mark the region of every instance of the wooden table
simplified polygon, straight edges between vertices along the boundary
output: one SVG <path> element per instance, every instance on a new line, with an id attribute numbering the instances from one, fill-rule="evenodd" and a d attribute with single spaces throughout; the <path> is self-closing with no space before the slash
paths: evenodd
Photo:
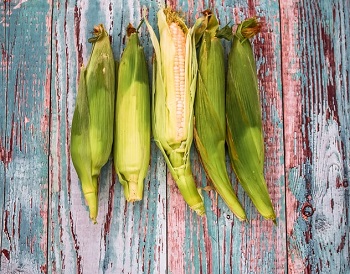
<path id="1" fill-rule="evenodd" d="M 188 23 L 192 24 L 202 10 L 212 6 L 222 24 L 239 22 L 247 17 L 257 15 L 263 23 L 262 32 L 252 41 L 257 62 L 263 112 L 266 157 L 265 172 L 269 190 L 278 216 L 276 226 L 260 217 L 249 199 L 238 184 L 227 162 L 233 185 L 247 212 L 249 223 L 240 223 L 213 191 L 203 191 L 207 213 L 205 217 L 199 218 L 185 205 L 167 170 L 162 155 L 152 142 L 152 158 L 145 184 L 144 201 L 132 204 L 125 203 L 123 191 L 110 162 L 101 171 L 98 224 L 94 225 L 89 221 L 87 209 L 69 153 L 70 129 L 77 91 L 77 73 L 80 66 L 87 63 L 92 46 L 87 42 L 94 24 L 103 23 L 111 34 L 114 53 L 118 60 L 125 45 L 125 30 L 128 23 L 139 24 L 142 11 L 147 11 L 151 24 L 155 26 L 158 7 L 164 5 L 164 1 L 128 0 L 121 1 L 53 0 L 5 0 L 1 2 L 0 25 L 0 84 L 1 88 L 0 109 L 0 165 L 1 273 L 259 273 L 350 273 L 349 258 L 349 217 L 350 123 L 350 0 L 324 0 L 316 1 L 286 0 L 168 1 L 167 4 L 182 10 Z M 198 185 L 204 187 L 208 184 L 193 147 L 192 168 Z M 141 35 L 150 69 L 153 51 L 148 32 L 143 25 Z M 225 47 L 227 52 L 230 44 L 226 42 Z"/>

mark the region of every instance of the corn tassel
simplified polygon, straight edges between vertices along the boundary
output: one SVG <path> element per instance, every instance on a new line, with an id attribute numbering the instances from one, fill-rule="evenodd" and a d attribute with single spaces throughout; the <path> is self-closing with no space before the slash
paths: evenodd
<path id="1" fill-rule="evenodd" d="M 196 186 L 192 173 L 190 165 L 190 150 L 193 139 L 193 107 L 196 87 L 197 65 L 195 49 L 195 43 L 192 28 L 188 29 L 176 12 L 166 7 L 158 12 L 158 24 L 160 36 L 159 42 L 150 24 L 146 21 L 147 26 L 149 30 L 156 57 L 154 67 L 152 99 L 152 129 L 155 141 L 164 156 L 169 169 L 184 199 L 190 207 L 200 215 L 205 214 L 205 210 L 203 200 Z"/>
<path id="2" fill-rule="evenodd" d="M 91 219 L 95 224 L 98 212 L 98 179 L 101 169 L 106 163 L 111 153 L 113 138 L 113 131 L 115 88 L 115 63 L 108 35 L 103 26 L 99 25 L 94 28 L 94 36 L 88 40 L 93 43 L 92 53 L 87 68 L 81 67 L 77 100 L 72 122 L 71 135 L 71 153 L 72 161 L 82 185 L 82 189 L 89 208 Z"/>
<path id="3" fill-rule="evenodd" d="M 144 180 L 147 174 L 150 158 L 150 132 L 151 128 L 150 121 L 150 101 L 148 71 L 143 48 L 141 47 L 136 29 L 129 24 L 127 31 L 128 35 L 128 41 L 120 62 L 118 77 L 118 89 L 116 103 L 116 110 L 114 140 L 114 164 L 119 180 L 123 186 L 126 200 L 131 202 L 141 200 L 143 196 L 143 192 Z"/>
<path id="4" fill-rule="evenodd" d="M 227 142 L 232 165 L 239 181 L 257 209 L 264 218 L 273 220 L 275 222 L 276 217 L 268 191 L 263 172 L 264 164 L 264 143 L 262 129 L 262 120 L 256 69 L 252 48 L 249 39 L 259 32 L 260 25 L 255 18 L 250 18 L 239 25 L 233 39 L 232 46 L 229 54 L 228 67 L 226 102 L 227 130 Z"/>
<path id="5" fill-rule="evenodd" d="M 196 23 L 200 33 L 197 33 L 197 41 L 199 35 L 203 37 L 199 41 L 199 71 L 197 81 L 197 88 L 195 100 L 194 112 L 195 118 L 195 132 L 194 130 L 195 143 L 203 166 L 209 179 L 212 183 L 215 189 L 235 215 L 241 220 L 246 220 L 245 212 L 237 198 L 230 181 L 226 168 L 225 144 L 226 130 L 225 105 L 225 77 L 224 50 L 220 39 L 216 37 L 219 25 L 215 15 L 208 10 L 203 12 L 204 16 L 198 19 Z"/>

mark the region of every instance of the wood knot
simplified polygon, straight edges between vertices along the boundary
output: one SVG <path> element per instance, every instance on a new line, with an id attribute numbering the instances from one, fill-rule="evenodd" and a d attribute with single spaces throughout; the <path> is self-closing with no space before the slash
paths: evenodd
<path id="1" fill-rule="evenodd" d="M 312 216 L 315 210 L 309 202 L 305 202 L 301 210 L 301 212 L 303 216 L 304 219 L 306 219 Z"/>

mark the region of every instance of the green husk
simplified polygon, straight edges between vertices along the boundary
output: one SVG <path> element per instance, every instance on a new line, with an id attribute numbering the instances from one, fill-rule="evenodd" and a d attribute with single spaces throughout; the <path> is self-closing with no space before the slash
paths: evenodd
<path id="1" fill-rule="evenodd" d="M 208 10 L 203 13 L 203 17 L 197 19 L 196 25 L 198 26 L 197 39 L 199 46 L 198 61 L 199 59 L 199 70 L 197 82 L 197 88 L 195 100 L 194 112 L 195 118 L 195 132 L 194 130 L 195 143 L 203 166 L 208 177 L 216 190 L 234 214 L 241 220 L 246 220 L 246 215 L 232 187 L 226 168 L 225 144 L 226 130 L 225 105 L 225 77 L 224 50 L 220 39 L 216 37 L 219 26 L 219 24 L 214 14 Z"/>
<path id="2" fill-rule="evenodd" d="M 261 215 L 265 218 L 275 221 L 276 217 L 268 191 L 263 172 L 264 166 L 264 144 L 262 128 L 262 119 L 257 77 L 256 66 L 252 49 L 249 39 L 259 32 L 260 26 L 255 17 L 246 20 L 241 24 L 238 27 L 234 37 L 229 55 L 227 80 L 226 103 L 227 133 L 227 141 L 231 163 L 239 181 Z"/>
<path id="3" fill-rule="evenodd" d="M 95 224 L 98 212 L 98 179 L 101 169 L 107 162 L 111 153 L 113 138 L 114 105 L 115 93 L 115 63 L 108 35 L 102 24 L 94 27 L 94 36 L 89 40 L 93 45 L 91 56 L 86 68 L 81 68 L 78 91 L 77 100 L 72 122 L 71 135 L 71 153 L 72 161 L 81 182 L 83 193 L 89 207 L 91 221 L 92 220 Z"/>
<path id="4" fill-rule="evenodd" d="M 200 215 L 205 214 L 204 203 L 199 191 L 196 186 L 192 173 L 190 165 L 190 150 L 193 139 L 193 107 L 196 88 L 197 64 L 195 50 L 195 42 L 192 28 L 188 29 L 182 20 L 175 11 L 168 9 L 161 9 L 158 13 L 158 24 L 160 36 L 159 42 L 152 28 L 146 19 L 146 22 L 155 52 L 152 98 L 152 130 L 155 142 L 161 151 L 166 161 L 168 167 L 184 199 L 190 207 Z M 174 63 L 173 60 L 173 54 L 174 42 L 170 35 L 168 22 L 176 22 L 184 31 L 186 35 L 186 55 L 185 59 L 186 67 L 185 71 L 186 83 L 186 97 L 189 98 L 188 102 L 188 111 L 186 114 L 186 125 L 187 138 L 178 143 L 174 137 L 175 122 L 170 111 L 171 107 L 167 103 L 167 99 L 174 97 L 174 82 L 171 74 Z"/>
<path id="5" fill-rule="evenodd" d="M 118 90 L 116 98 L 116 109 L 114 139 L 114 165 L 120 182 L 123 186 L 126 200 L 131 202 L 142 200 L 143 194 L 144 180 L 147 174 L 150 158 L 150 140 L 151 136 L 150 107 L 150 98 L 148 72 L 145 56 L 143 48 L 140 44 L 138 34 L 135 29 L 130 24 L 127 31 L 129 36 L 127 44 L 120 61 L 119 71 Z"/>

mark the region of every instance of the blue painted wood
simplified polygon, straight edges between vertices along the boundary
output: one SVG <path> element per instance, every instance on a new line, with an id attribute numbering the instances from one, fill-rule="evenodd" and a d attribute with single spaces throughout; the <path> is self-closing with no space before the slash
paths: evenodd
<path id="1" fill-rule="evenodd" d="M 94 226 L 89 221 L 84 200 L 81 194 L 79 182 L 74 169 L 70 161 L 68 141 L 70 124 L 74 108 L 78 75 L 77 68 L 87 63 L 91 49 L 87 41 L 95 24 L 103 23 L 111 36 L 115 58 L 119 59 L 124 46 L 126 28 L 129 22 L 137 25 L 141 19 L 141 11 L 146 3 L 150 21 L 154 23 L 158 3 L 139 2 L 111 3 L 104 1 L 93 3 L 66 1 L 61 1 L 54 11 L 52 44 L 56 46 L 53 50 L 57 53 L 53 60 L 53 66 L 56 70 L 53 80 L 54 85 L 52 91 L 52 114 L 58 118 L 51 124 L 52 176 L 50 182 L 53 208 L 60 207 L 59 211 L 51 211 L 50 236 L 52 248 L 50 270 L 58 273 L 66 269 L 73 272 L 84 273 L 133 273 L 137 272 L 162 273 L 166 272 L 166 258 L 165 187 L 166 177 L 164 162 L 153 144 L 149 175 L 145 181 L 145 195 L 143 201 L 132 204 L 125 203 L 123 191 L 110 162 L 103 169 L 100 179 L 98 224 Z M 145 45 L 145 49 L 149 64 L 151 64 L 152 49 L 144 27 L 141 27 L 141 40 Z"/>
<path id="2" fill-rule="evenodd" d="M 246 208 L 250 223 L 243 224 L 236 220 L 221 199 L 216 197 L 212 190 L 210 194 L 211 199 L 205 194 L 206 207 L 209 212 L 206 219 L 199 220 L 189 212 L 182 210 L 174 220 L 169 216 L 170 232 L 168 246 L 175 246 L 170 250 L 180 250 L 168 261 L 171 274 L 185 269 L 185 273 L 197 272 L 209 273 L 216 271 L 220 273 L 257 273 L 261 268 L 264 273 L 281 272 L 285 271 L 287 267 L 287 253 L 285 241 L 284 189 L 283 132 L 282 91 L 280 75 L 280 50 L 279 39 L 274 37 L 273 32 L 279 33 L 279 5 L 271 1 L 262 1 L 258 3 L 242 1 L 225 2 L 225 7 L 220 3 L 209 3 L 219 15 L 219 19 L 224 26 L 227 22 L 237 23 L 249 16 L 257 15 L 261 17 L 265 24 L 262 34 L 258 36 L 255 42 L 258 65 L 264 115 L 266 150 L 266 165 L 267 179 L 272 197 L 277 207 L 279 222 L 278 228 L 271 223 L 262 220 L 249 200 L 232 176 L 233 182 Z M 184 12 L 187 21 L 194 21 L 195 15 L 200 13 L 201 9 L 208 6 L 207 3 L 193 3 L 185 1 L 169 1 L 171 5 L 178 7 Z M 207 183 L 195 152 L 192 159 L 194 173 L 197 181 L 205 187 Z M 175 205 L 179 211 L 178 201 L 170 202 L 174 199 L 170 195 L 169 214 L 174 214 L 170 207 Z M 172 234 L 179 230 L 184 232 L 173 237 Z M 190 228 L 197 227 L 200 223 L 200 227 L 194 231 Z M 270 256 L 260 256 L 261 252 Z M 173 191 L 171 186 L 167 192 Z M 228 42 L 226 53 L 230 46 Z M 254 260 L 258 256 L 261 260 Z M 181 252 L 185 254 L 182 259 Z M 186 219 L 182 224 L 181 219 Z M 176 223 L 176 228 L 172 228 Z"/>
<path id="3" fill-rule="evenodd" d="M 0 16 L 0 49 L 1 47 L 0 56 L 1 63 L 0 68 L 0 94 L 1 98 L 3 98 L 0 102 L 0 109 L 6 109 L 7 95 L 7 56 L 4 50 L 2 50 L 6 48 L 6 43 L 5 39 L 6 33 L 6 18 L 5 16 L 7 8 L 7 4 L 1 1 L 0 6 L 1 10 L 3 11 Z M 5 138 L 6 134 L 7 115 L 5 111 L 0 111 L 0 194 L 0 204 L 3 209 L 5 194 L 4 196 L 5 178 L 5 169 L 8 155 L 7 151 Z M 5 260 L 7 256 L 6 250 L 2 256 L 1 254 L 1 259 Z M 0 219 L 3 220 L 3 210 L 0 210 Z M 2 246 L 2 237 L 0 237 L 0 246 Z"/>
<path id="4" fill-rule="evenodd" d="M 77 272 L 82 271 L 87 256 L 83 253 L 85 249 L 78 236 L 82 230 L 79 224 L 84 224 L 84 220 L 86 209 L 77 178 L 76 174 L 72 172 L 72 166 L 70 161 L 68 144 L 69 140 L 69 128 L 72 118 L 78 72 L 80 65 L 78 60 L 82 59 L 83 46 L 80 40 L 80 24 L 81 11 L 74 3 L 56 1 L 53 7 L 52 34 L 51 38 L 52 50 L 51 109 L 50 138 L 50 173 L 49 177 L 50 203 L 48 230 L 48 243 L 50 247 L 48 257 L 48 273 L 60 273 L 67 269 L 67 271 Z M 97 227 L 89 227 L 85 235 L 86 241 L 93 240 L 93 236 L 98 232 Z M 98 261 L 91 257 L 85 264 L 89 267 Z M 95 246 L 86 246 L 92 250 L 98 249 L 98 244 L 94 240 Z M 70 208 L 74 208 L 73 212 Z"/>
<path id="5" fill-rule="evenodd" d="M 145 181 L 145 192 L 143 201 L 132 204 L 126 203 L 111 161 L 103 168 L 100 181 L 98 225 L 92 225 L 88 218 L 88 212 L 69 153 L 69 138 L 80 66 L 87 63 L 92 46 L 87 42 L 94 24 L 103 23 L 110 34 L 115 57 L 119 59 L 125 44 L 125 28 L 130 21 L 136 25 L 141 20 L 141 13 L 146 12 L 152 25 L 156 26 L 156 11 L 166 2 L 141 0 L 107 1 L 62 0 L 50 1 L 14 0 L 1 2 L 0 25 L 0 82 L 2 99 L 0 103 L 0 154 L 1 254 L 0 273 L 22 271 L 29 273 L 343 273 L 349 273 L 349 189 L 350 101 L 349 68 L 350 48 L 349 1 L 260 0 L 198 1 L 173 0 L 165 3 L 183 11 L 186 21 L 192 24 L 200 11 L 210 6 L 216 13 L 222 24 L 239 22 L 248 16 L 258 15 L 263 23 L 262 32 L 252 40 L 257 63 L 263 113 L 266 150 L 265 174 L 271 196 L 277 212 L 277 227 L 261 218 L 237 182 L 227 159 L 227 165 L 234 188 L 247 211 L 249 223 L 240 223 L 216 194 L 210 189 L 194 147 L 191 154 L 192 168 L 197 184 L 201 186 L 207 212 L 206 217 L 199 218 L 187 208 L 167 170 L 163 158 L 156 145 L 152 142 L 152 158 L 148 175 Z M 153 49 L 145 25 L 139 31 L 151 73 Z M 224 42 L 227 54 L 231 43 Z"/>
<path id="6" fill-rule="evenodd" d="M 4 10 L 2 16 L 2 29 L 5 28 L 4 43 L 3 41 L 1 70 L 5 72 L 5 89 L 1 89 L 7 94 L 4 99 L 6 107 L 1 109 L 2 117 L 6 116 L 5 122 L 1 122 L 1 144 L 6 156 L 2 156 L 2 167 L 1 186 L 3 190 L 1 244 L 2 253 L 1 268 L 2 273 L 20 272 L 37 273 L 46 270 L 47 259 L 48 173 L 49 141 L 50 82 L 50 54 L 51 49 L 50 36 L 50 26 L 46 23 L 51 21 L 51 6 L 47 3 L 13 1 L 3 4 Z"/>
<path id="7" fill-rule="evenodd" d="M 290 48 L 290 55 L 286 54 L 283 60 L 287 72 L 287 64 L 291 64 L 291 76 L 294 82 L 294 88 L 289 83 L 284 82 L 287 92 L 288 99 L 298 102 L 292 104 L 295 111 L 291 113 L 286 99 L 285 103 L 286 116 L 292 114 L 287 123 L 294 124 L 294 130 L 288 129 L 285 135 L 295 142 L 289 142 L 286 148 L 287 182 L 288 191 L 287 198 L 290 214 L 288 228 L 288 244 L 290 252 L 289 263 L 289 268 L 291 272 L 302 270 L 308 273 L 346 273 L 350 272 L 349 259 L 349 201 L 348 197 L 349 155 L 349 72 L 348 64 L 350 51 L 348 46 L 349 34 L 349 1 L 325 1 L 313 2 L 301 1 L 297 3 L 289 3 L 282 7 L 293 12 L 286 11 L 287 16 L 297 18 L 294 22 L 293 31 L 295 36 L 286 41 Z"/>
<path id="8" fill-rule="evenodd" d="M 287 252 L 285 242 L 285 216 L 284 187 L 284 163 L 283 156 L 284 152 L 283 129 L 282 94 L 280 62 L 281 51 L 279 38 L 280 26 L 279 4 L 274 1 L 234 1 L 232 5 L 228 5 L 231 9 L 226 10 L 226 21 L 232 20 L 236 24 L 248 17 L 258 15 L 263 25 L 261 32 L 253 40 L 254 51 L 257 65 L 264 126 L 265 154 L 265 175 L 269 190 L 277 215 L 277 227 L 270 222 L 263 220 L 239 185 L 237 188 L 238 194 L 247 212 L 249 223 L 243 224 L 234 219 L 228 210 L 223 211 L 221 222 L 225 228 L 221 236 L 224 241 L 223 273 L 286 273 L 287 264 L 286 257 Z M 233 183 L 236 184 L 234 176 L 232 173 Z"/>

